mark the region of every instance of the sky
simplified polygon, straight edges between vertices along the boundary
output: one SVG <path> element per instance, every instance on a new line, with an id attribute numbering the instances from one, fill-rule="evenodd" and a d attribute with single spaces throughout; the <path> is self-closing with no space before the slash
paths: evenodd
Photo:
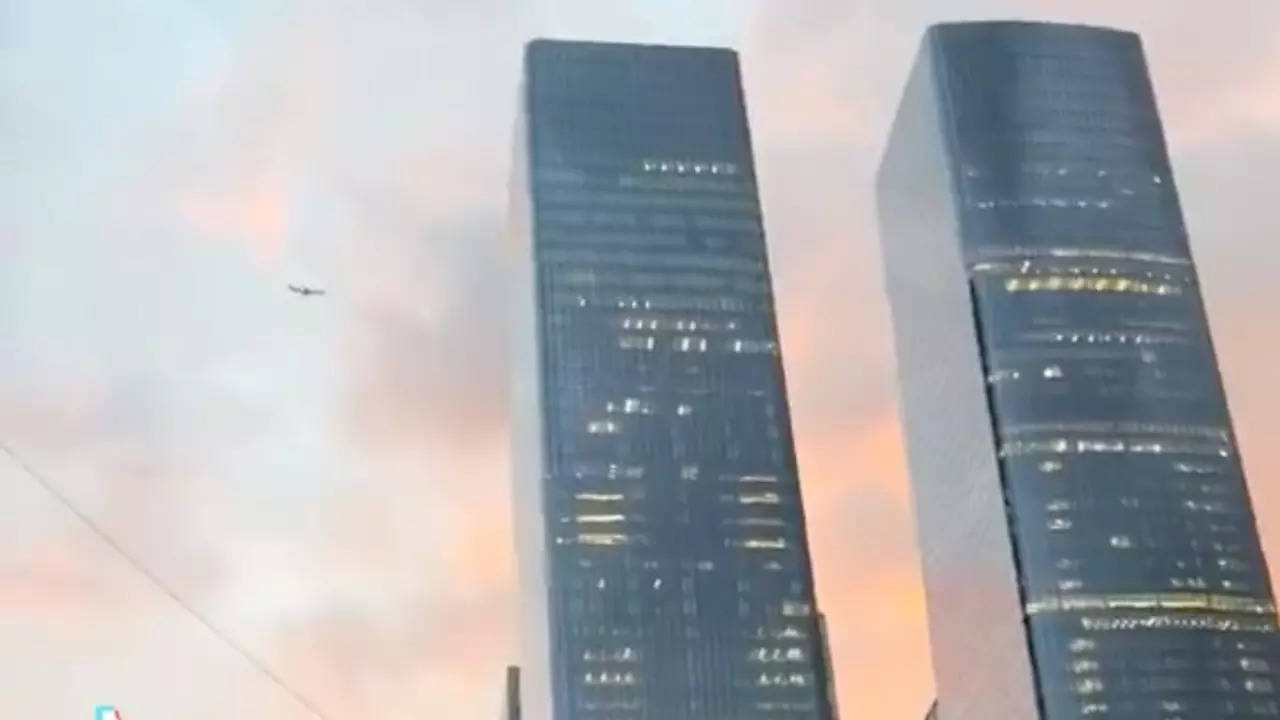
<path id="1" fill-rule="evenodd" d="M 85 719 L 96 704 L 115 704 L 126 718 L 414 718 L 490 720 L 499 712 L 503 667 L 517 657 L 505 393 L 507 298 L 502 280 L 507 187 L 521 44 L 532 36 L 732 46 L 741 52 L 820 604 L 827 617 L 844 719 L 920 718 L 933 693 L 871 185 L 895 105 L 924 27 L 943 20 L 1014 18 L 1085 22 L 1140 31 L 1146 46 L 1266 551 L 1280 555 L 1280 401 L 1275 358 L 1280 351 L 1280 216 L 1274 212 L 1280 156 L 1280 4 L 1272 0 L 697 0 L 310 0 L 0 0 L 0 498 L 0 716 Z M 284 289 L 287 282 L 325 286 L 328 296 L 302 300 Z"/>

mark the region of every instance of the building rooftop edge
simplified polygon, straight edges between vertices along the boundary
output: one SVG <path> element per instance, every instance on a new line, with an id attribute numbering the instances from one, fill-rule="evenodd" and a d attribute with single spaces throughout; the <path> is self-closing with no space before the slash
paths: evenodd
<path id="1" fill-rule="evenodd" d="M 620 48 L 659 51 L 670 51 L 674 50 L 737 54 L 736 49 L 728 47 L 712 46 L 680 45 L 657 43 L 636 43 L 613 41 L 603 41 L 568 39 L 541 37 L 536 37 L 528 40 L 524 44 L 526 51 L 541 46 L 551 46 L 589 48 Z"/>
<path id="2" fill-rule="evenodd" d="M 932 34 L 954 28 L 980 27 L 1003 28 L 1032 28 L 1069 30 L 1122 35 L 1137 36 L 1137 32 L 1121 28 L 1090 24 L 1027 20 L 980 20 L 978 21 L 951 21 L 932 24 L 928 27 L 927 32 Z"/>

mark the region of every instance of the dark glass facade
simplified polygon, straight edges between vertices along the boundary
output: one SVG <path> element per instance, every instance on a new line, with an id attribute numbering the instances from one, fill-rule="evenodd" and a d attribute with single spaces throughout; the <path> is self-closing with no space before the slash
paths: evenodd
<path id="1" fill-rule="evenodd" d="M 826 671 L 814 596 L 753 162 L 735 53 L 726 50 L 547 41 L 527 45 L 514 188 L 521 300 L 535 309 L 518 320 L 534 329 L 517 343 L 514 424 L 518 519 L 530 635 L 525 663 L 545 666 L 538 682 L 526 672 L 524 713 L 535 720 L 678 720 L 829 719 Z"/>
<path id="2" fill-rule="evenodd" d="M 946 412 L 910 388 L 935 382 L 920 359 L 944 298 L 967 306 L 968 337 L 934 347 L 935 362 L 947 362 L 951 353 L 976 353 L 981 362 L 965 370 L 966 387 L 981 387 L 982 413 L 967 412 L 968 420 L 984 424 L 994 472 L 959 483 L 983 497 L 965 523 L 1005 526 L 1007 556 L 985 550 L 952 560 L 999 605 L 1015 594 L 1024 643 L 1023 658 L 975 652 L 967 667 L 934 637 L 941 718 L 977 718 L 982 701 L 965 697 L 965 674 L 980 674 L 993 687 L 1030 667 L 1035 716 L 1051 719 L 1215 720 L 1280 717 L 1280 652 L 1273 596 L 1255 525 L 1140 41 L 1134 34 L 1086 27 L 1015 23 L 940 25 L 929 30 L 881 171 L 881 209 L 919 519 L 938 516 L 929 495 L 951 481 L 920 455 L 954 452 L 948 438 L 925 434 L 920 412 Z M 944 594 L 928 588 L 934 635 L 961 637 L 950 625 L 1000 623 L 950 606 Z M 943 576 L 929 565 L 944 535 L 923 523 L 919 530 L 928 580 Z M 910 279 L 925 269 L 955 277 L 955 282 Z M 956 246 L 940 259 L 924 258 L 943 241 Z M 987 481 L 998 487 L 1000 507 L 986 501 Z M 909 211 L 923 197 L 944 209 Z"/>

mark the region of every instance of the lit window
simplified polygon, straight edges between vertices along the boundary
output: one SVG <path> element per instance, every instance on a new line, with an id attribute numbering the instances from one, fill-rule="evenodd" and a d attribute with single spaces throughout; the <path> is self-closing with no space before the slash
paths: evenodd
<path id="1" fill-rule="evenodd" d="M 1088 694 L 1094 694 L 1102 691 L 1106 687 L 1101 679 L 1096 678 L 1086 678 L 1079 681 L 1075 684 L 1075 688 L 1078 693 L 1083 695 Z"/>
<path id="2" fill-rule="evenodd" d="M 584 492 L 575 494 L 575 498 L 579 500 L 612 502 L 613 501 L 620 501 L 624 499 L 623 494 L 613 493 L 603 493 Z"/>
<path id="3" fill-rule="evenodd" d="M 1048 521 L 1047 526 L 1050 530 L 1065 530 L 1072 527 L 1072 523 L 1070 519 L 1064 518 L 1053 518 Z"/>
<path id="4" fill-rule="evenodd" d="M 741 546 L 748 549 L 785 549 L 787 545 L 785 538 L 751 538 L 742 542 Z"/>
<path id="5" fill-rule="evenodd" d="M 577 539 L 580 544 L 588 545 L 611 546 L 628 544 L 630 538 L 626 535 L 620 534 L 597 534 L 586 533 L 577 535 Z"/>
<path id="6" fill-rule="evenodd" d="M 587 432 L 590 434 L 618 434 L 621 428 L 619 424 L 611 420 L 603 420 L 601 421 L 592 421 L 587 424 Z"/>
<path id="7" fill-rule="evenodd" d="M 733 353 L 746 354 L 771 353 L 776 349 L 776 343 L 768 340 L 752 340 L 736 339 L 731 342 L 730 347 Z"/>
<path id="8" fill-rule="evenodd" d="M 1057 365 L 1051 365 L 1045 367 L 1043 371 L 1043 377 L 1047 379 L 1059 379 L 1063 377 L 1063 371 L 1061 367 Z"/>
<path id="9" fill-rule="evenodd" d="M 1098 670 L 1099 665 L 1095 660 L 1089 659 L 1080 659 L 1073 662 L 1072 667 L 1072 671 L 1076 674 L 1081 674 Z"/>
<path id="10" fill-rule="evenodd" d="M 763 493 L 747 493 L 739 496 L 739 502 L 742 504 L 780 504 L 780 498 L 778 494 L 771 492 L 765 492 Z"/>
<path id="11" fill-rule="evenodd" d="M 579 515 L 575 518 L 577 523 L 594 524 L 604 524 L 625 522 L 625 515 L 619 514 L 597 514 L 595 515 Z"/>
<path id="12" fill-rule="evenodd" d="M 1132 548 L 1132 539 L 1127 535 L 1114 535 L 1110 537 L 1110 546 L 1117 548 Z"/>
<path id="13" fill-rule="evenodd" d="M 692 414 L 693 410 L 692 405 L 685 403 L 680 403 L 677 408 L 677 415 L 682 416 L 687 416 Z"/>
<path id="14" fill-rule="evenodd" d="M 655 347 L 655 338 L 652 336 L 638 336 L 632 335 L 630 336 L 623 336 L 619 338 L 619 347 L 623 349 L 631 349 L 652 351 Z"/>
<path id="15" fill-rule="evenodd" d="M 790 600 L 784 600 L 782 604 L 782 614 L 787 617 L 808 616 L 812 613 L 810 605 L 806 603 L 802 603 Z"/>
<path id="16" fill-rule="evenodd" d="M 1270 694 L 1273 690 L 1273 684 L 1269 679 L 1263 678 L 1255 678 L 1251 677 L 1246 679 L 1244 684 L 1247 692 L 1259 694 Z"/>
<path id="17" fill-rule="evenodd" d="M 626 414 L 643 414 L 647 415 L 652 413 L 652 408 L 649 403 L 636 398 L 626 398 L 622 404 L 622 412 Z"/>
<path id="18" fill-rule="evenodd" d="M 706 352 L 708 345 L 707 339 L 703 337 L 678 337 L 673 344 L 674 349 L 680 352 Z"/>

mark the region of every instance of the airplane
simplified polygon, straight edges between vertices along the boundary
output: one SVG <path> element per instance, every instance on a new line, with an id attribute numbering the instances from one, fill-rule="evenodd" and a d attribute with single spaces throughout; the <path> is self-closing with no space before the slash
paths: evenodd
<path id="1" fill-rule="evenodd" d="M 293 292 L 303 296 L 316 295 L 324 295 L 326 290 L 288 284 L 288 289 Z"/>

